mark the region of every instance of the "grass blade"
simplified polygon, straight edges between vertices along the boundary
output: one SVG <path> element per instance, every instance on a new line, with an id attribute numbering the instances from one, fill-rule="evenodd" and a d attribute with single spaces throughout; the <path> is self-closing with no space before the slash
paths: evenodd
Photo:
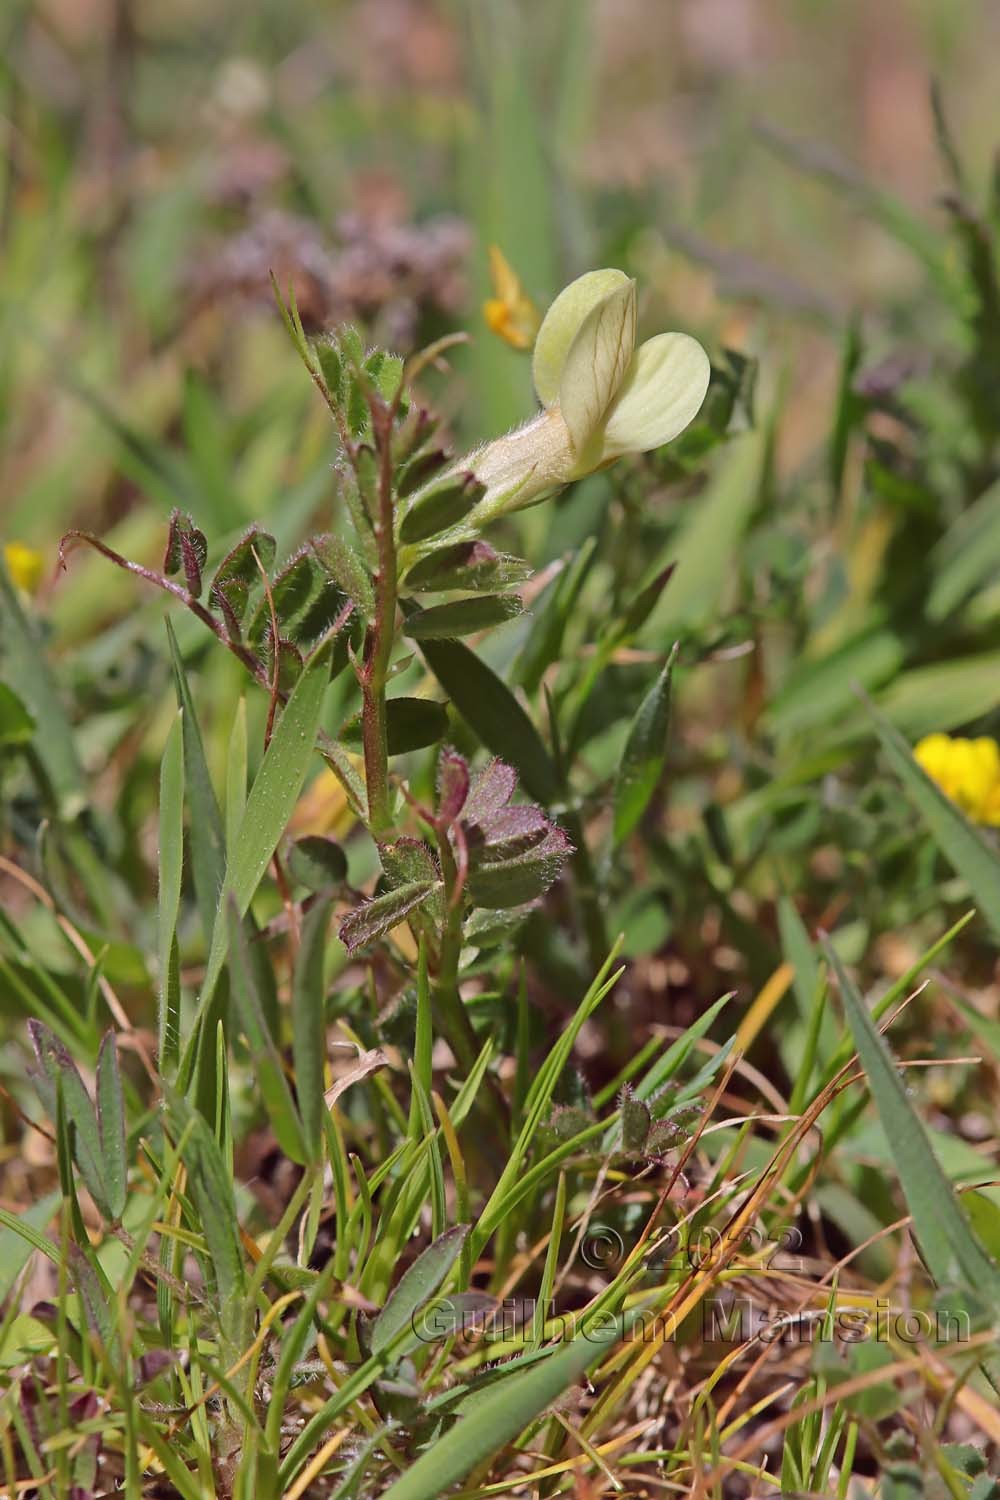
<path id="1" fill-rule="evenodd" d="M 87 794 L 71 728 L 61 703 L 41 645 L 21 606 L 9 576 L 0 547 L 0 665 L 6 685 L 14 691 L 34 720 L 31 748 L 45 776 L 61 817 L 68 820 L 76 817 L 87 803 Z"/>
<path id="2" fill-rule="evenodd" d="M 420 643 L 422 654 L 456 710 L 469 725 L 486 748 L 514 766 L 526 791 L 541 803 L 548 805 L 561 797 L 561 787 L 554 763 L 535 726 L 518 700 L 497 674 L 470 649 L 458 641 L 427 640 Z"/>
<path id="3" fill-rule="evenodd" d="M 324 964 L 326 935 L 332 900 L 328 897 L 319 899 L 309 911 L 303 923 L 301 943 L 294 972 L 292 991 L 292 1049 L 296 1090 L 303 1135 L 309 1159 L 315 1161 L 321 1156 L 323 1139 L 325 1028 Z"/>
<path id="4" fill-rule="evenodd" d="M 176 930 L 180 906 L 183 860 L 184 749 L 183 738 L 183 710 L 179 710 L 170 730 L 162 759 L 160 775 L 158 949 L 159 961 L 159 1067 L 168 1076 L 176 1062 L 179 1050 L 180 997 L 179 964 Z"/>
<path id="5" fill-rule="evenodd" d="M 288 699 L 254 781 L 224 877 L 223 891 L 234 898 L 240 917 L 244 916 L 300 795 L 313 751 L 329 674 L 330 641 L 326 641 L 312 654 Z M 216 922 L 199 1003 L 198 1015 L 191 1046 L 196 1042 L 199 1024 L 208 1008 L 225 961 L 228 938 L 227 924 Z"/>
<path id="6" fill-rule="evenodd" d="M 114 1033 L 109 1031 L 104 1038 L 100 1049 L 96 1073 L 96 1113 L 105 1187 L 110 1212 L 113 1220 L 119 1221 L 125 1207 L 127 1192 L 127 1167 L 124 1101 Z"/>
<path id="7" fill-rule="evenodd" d="M 218 804 L 208 768 L 196 711 L 175 634 L 169 618 L 165 622 L 174 673 L 178 703 L 183 712 L 182 725 L 186 793 L 190 804 L 190 860 L 196 899 L 206 943 L 211 942 L 218 904 L 226 867 L 223 826 Z"/>
<path id="8" fill-rule="evenodd" d="M 182 1157 L 188 1172 L 189 1188 L 201 1230 L 205 1238 L 217 1289 L 220 1324 L 234 1352 L 243 1352 L 238 1347 L 245 1317 L 250 1310 L 245 1308 L 246 1279 L 231 1175 L 218 1145 L 207 1122 L 182 1096 L 171 1090 L 167 1094 L 169 1112 L 174 1118 L 177 1134 L 185 1136 Z"/>
<path id="9" fill-rule="evenodd" d="M 1000 1300 L 1000 1274 L 973 1234 L 950 1183 L 934 1154 L 926 1129 L 910 1103 L 897 1066 L 831 943 L 823 945 L 832 970 L 836 975 L 844 1008 L 899 1175 L 902 1188 L 928 1268 L 939 1285 L 949 1284 L 957 1278 L 971 1288 Z"/>
<path id="10" fill-rule="evenodd" d="M 498 1386 L 484 1394 L 476 1406 L 418 1458 L 411 1468 L 386 1491 L 386 1500 L 434 1500 L 512 1440 L 586 1371 L 623 1334 L 619 1321 L 602 1319 L 597 1326 L 587 1329 L 547 1358 L 534 1362 L 521 1373 L 510 1372 Z"/>
<path id="11" fill-rule="evenodd" d="M 246 934 L 234 897 L 227 898 L 226 920 L 229 934 L 231 991 L 250 1050 L 253 1067 L 265 1108 L 279 1146 L 294 1161 L 304 1164 L 308 1157 L 302 1127 L 283 1068 L 263 1011 Z"/>
<path id="12" fill-rule="evenodd" d="M 231 853 L 245 811 L 248 757 L 246 699 L 241 696 L 237 709 L 230 738 L 227 765 L 225 811 L 226 850 Z"/>
<path id="13" fill-rule="evenodd" d="M 75 1064 L 64 1046 L 42 1023 L 32 1020 L 27 1023 L 38 1066 L 34 1074 L 35 1085 L 50 1118 L 55 1120 L 58 1114 L 57 1090 L 61 1089 L 66 1118 L 73 1131 L 73 1154 L 85 1183 L 103 1216 L 110 1220 L 114 1218 L 111 1208 L 105 1174 L 102 1148 L 95 1109 Z"/>

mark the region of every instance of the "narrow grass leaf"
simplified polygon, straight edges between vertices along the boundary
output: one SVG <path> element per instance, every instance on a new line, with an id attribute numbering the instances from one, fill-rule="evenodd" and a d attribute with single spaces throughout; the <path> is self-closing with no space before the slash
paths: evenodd
<path id="1" fill-rule="evenodd" d="M 167 1103 L 178 1134 L 184 1137 L 182 1157 L 188 1173 L 188 1187 L 196 1216 L 196 1224 L 205 1238 L 218 1292 L 220 1323 L 230 1343 L 235 1345 L 249 1309 L 245 1308 L 246 1277 L 231 1175 L 219 1146 L 207 1122 L 182 1095 L 167 1089 Z"/>
<path id="2" fill-rule="evenodd" d="M 777 908 L 778 928 L 783 954 L 794 970 L 793 990 L 804 1035 L 808 1034 L 814 1022 L 819 1027 L 816 1046 L 817 1056 L 821 1065 L 825 1065 L 836 1051 L 838 1040 L 836 1023 L 820 996 L 823 974 L 808 932 L 794 903 L 786 896 L 781 896 Z M 822 1010 L 817 1014 L 817 1005 L 822 1005 Z"/>
<path id="3" fill-rule="evenodd" d="M 57 1210 L 62 1199 L 60 1191 L 53 1191 L 37 1201 L 20 1210 L 17 1216 L 9 1216 L 13 1222 L 0 1220 L 4 1227 L 0 1231 L 0 1302 L 4 1302 L 10 1294 L 33 1249 L 38 1248 L 28 1236 L 29 1232 L 40 1235 Z"/>
<path id="4" fill-rule="evenodd" d="M 564 1393 L 622 1334 L 620 1321 L 605 1319 L 547 1357 L 518 1372 L 509 1367 L 503 1382 L 488 1392 L 440 1438 L 386 1491 L 386 1500 L 437 1500 L 446 1490 L 499 1451 Z"/>
<path id="5" fill-rule="evenodd" d="M 115 1216 L 111 1209 L 104 1167 L 103 1154 L 95 1109 L 74 1062 L 64 1045 L 40 1022 L 33 1020 L 27 1023 L 38 1066 L 33 1076 L 38 1093 L 51 1119 L 55 1120 L 58 1113 L 57 1089 L 61 1088 L 66 1117 L 73 1130 L 73 1154 L 84 1181 L 103 1216 L 111 1221 Z"/>
<path id="6" fill-rule="evenodd" d="M 561 787 L 554 763 L 536 728 L 515 696 L 491 668 L 461 642 L 449 640 L 421 641 L 422 654 L 456 710 L 488 749 L 514 766 L 526 791 L 544 805 L 560 799 Z"/>
<path id="7" fill-rule="evenodd" d="M 125 1208 L 127 1192 L 126 1130 L 124 1101 L 114 1033 L 108 1030 L 101 1045 L 96 1072 L 96 1099 L 97 1121 L 105 1187 L 112 1220 L 119 1221 Z"/>
<path id="8" fill-rule="evenodd" d="M 838 982 L 846 1015 L 895 1162 L 915 1230 L 931 1274 L 940 1286 L 960 1279 L 966 1286 L 1000 1299 L 1000 1273 L 976 1239 L 960 1207 L 953 1188 L 938 1161 L 925 1128 L 909 1100 L 895 1062 L 831 942 L 824 943 L 826 955 Z"/>
<path id="9" fill-rule="evenodd" d="M 63 707 L 41 643 L 23 610 L 11 580 L 0 547 L 0 675 L 30 714 L 34 727 L 30 743 L 42 769 L 60 816 L 68 820 L 76 817 L 86 805 L 87 794 L 75 739 Z"/>
<path id="10" fill-rule="evenodd" d="M 722 997 L 711 1006 L 679 1037 L 670 1045 L 657 1062 L 652 1065 L 635 1089 L 636 1098 L 646 1101 L 667 1083 L 673 1079 L 683 1065 L 697 1041 L 707 1033 L 717 1017 L 734 996 L 731 992 Z"/>
<path id="11" fill-rule="evenodd" d="M 171 623 L 168 618 L 165 623 L 173 667 L 178 703 L 183 712 L 182 725 L 185 777 L 185 793 L 190 805 L 190 860 L 196 900 L 206 944 L 211 942 L 219 898 L 225 873 L 225 839 L 221 815 L 209 772 L 197 716 L 183 661 Z"/>
<path id="12" fill-rule="evenodd" d="M 231 991 L 250 1050 L 253 1068 L 267 1114 L 279 1146 L 294 1161 L 304 1165 L 308 1155 L 301 1124 L 282 1065 L 263 1011 L 251 960 L 246 932 L 234 896 L 227 898 L 227 919 L 229 938 Z"/>
<path id="13" fill-rule="evenodd" d="M 309 660 L 287 701 L 253 784 L 225 874 L 224 891 L 234 897 L 240 916 L 244 916 L 290 817 L 303 785 L 315 744 L 326 687 L 329 680 L 329 643 L 322 645 Z M 199 1005 L 202 1012 L 212 996 L 225 959 L 228 929 L 223 921 L 215 926 Z"/>
<path id="14" fill-rule="evenodd" d="M 248 758 L 246 699 L 241 695 L 234 719 L 228 747 L 226 779 L 225 816 L 226 851 L 231 855 L 246 808 L 247 767 Z"/>
<path id="15" fill-rule="evenodd" d="M 329 897 L 317 900 L 305 917 L 292 985 L 292 1050 L 296 1090 L 303 1135 L 309 1159 L 315 1161 L 321 1157 L 323 1138 L 324 1086 L 324 1062 L 326 1051 L 324 971 L 325 942 L 332 901 Z"/>
<path id="16" fill-rule="evenodd" d="M 329 674 L 329 647 L 322 647 L 310 658 L 283 711 L 251 789 L 226 876 L 226 886 L 235 896 L 241 915 L 245 913 L 286 826 L 302 788 L 315 745 L 315 739 Z"/>
<path id="17" fill-rule="evenodd" d="M 176 1062 L 179 1050 L 180 996 L 179 967 L 176 931 L 180 908 L 183 862 L 184 747 L 183 740 L 183 710 L 179 710 L 169 732 L 160 768 L 158 919 L 159 1006 L 158 1025 L 159 1067 L 169 1077 Z"/>

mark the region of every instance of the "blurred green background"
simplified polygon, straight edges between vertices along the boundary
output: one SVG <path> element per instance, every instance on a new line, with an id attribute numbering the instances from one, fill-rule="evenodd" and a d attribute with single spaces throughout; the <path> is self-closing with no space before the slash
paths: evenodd
<path id="1" fill-rule="evenodd" d="M 541 304 L 572 274 L 595 263 L 622 263 L 641 276 L 648 325 L 688 327 L 766 355 L 765 379 L 789 372 L 790 408 L 781 427 L 781 461 L 794 466 L 821 437 L 838 374 L 834 328 L 857 306 L 883 322 L 920 287 L 919 267 L 854 201 L 788 168 L 762 131 L 792 131 L 836 152 L 920 214 L 932 214 L 942 179 L 927 91 L 938 78 L 973 181 L 985 180 L 992 151 L 1000 19 L 996 6 L 943 0 L 670 0 L 555 0 L 541 7 L 507 0 L 236 3 L 132 0 L 8 0 L 2 19 L 2 337 L 0 479 L 5 532 L 46 550 L 69 523 L 111 528 L 159 523 L 184 470 L 197 519 L 219 528 L 282 506 L 282 496 L 316 470 L 322 420 L 288 357 L 266 284 L 268 268 L 294 281 L 313 326 L 360 316 L 375 336 L 404 349 L 447 328 L 466 325 L 477 337 L 466 364 L 474 391 L 457 405 L 469 436 L 497 430 L 531 406 L 525 363 L 486 335 L 477 308 L 486 287 L 486 245 L 498 242 Z"/>

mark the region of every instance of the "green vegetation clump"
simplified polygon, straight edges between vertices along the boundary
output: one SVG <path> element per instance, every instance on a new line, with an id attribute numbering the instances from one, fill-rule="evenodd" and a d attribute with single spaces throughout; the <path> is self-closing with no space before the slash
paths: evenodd
<path id="1" fill-rule="evenodd" d="M 17 6 L 0 83 L 12 149 L 0 224 L 8 269 L 0 477 L 11 493 L 0 571 L 0 1493 L 270 1500 L 637 1494 L 994 1497 L 1000 1494 L 1000 1187 L 996 1186 L 1000 772 L 1000 288 L 998 179 L 980 186 L 932 93 L 939 204 L 919 213 L 832 152 L 768 124 L 756 129 L 756 168 L 798 205 L 841 203 L 860 242 L 888 246 L 897 280 L 855 313 L 665 217 L 655 192 L 573 175 L 615 76 L 596 12 L 558 4 L 560 27 L 494 0 L 469 17 L 413 0 L 408 64 L 375 47 L 396 115 L 338 87 L 318 41 L 347 34 L 306 7 L 260 8 L 249 59 L 228 51 L 194 129 L 175 106 L 200 80 L 195 21 L 154 21 L 123 0 L 101 44 L 109 91 L 93 138 L 77 131 L 90 54 L 59 7 Z M 468 258 L 494 281 L 482 309 L 465 281 Z M 373 173 L 365 151 L 384 131 L 393 172 Z M 819 405 L 801 375 L 812 358 L 829 372 Z M 358 180 L 330 165 L 330 125 Z M 358 199 L 330 233 L 327 202 Z M 819 16 L 796 20 L 821 50 Z"/>

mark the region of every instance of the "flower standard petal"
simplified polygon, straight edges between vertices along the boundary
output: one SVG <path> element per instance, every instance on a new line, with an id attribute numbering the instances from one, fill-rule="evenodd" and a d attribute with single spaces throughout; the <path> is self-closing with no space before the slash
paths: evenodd
<path id="1" fill-rule="evenodd" d="M 633 360 L 636 325 L 636 283 L 628 281 L 594 305 L 580 326 L 567 354 L 559 389 L 559 406 L 575 450 L 580 455 L 603 421 L 618 393 Z"/>
<path id="2" fill-rule="evenodd" d="M 699 343 L 686 334 L 673 332 L 655 336 L 643 344 L 636 353 L 606 423 L 603 456 L 605 461 L 626 453 L 650 451 L 675 438 L 694 418 L 702 405 L 709 383 L 711 368 L 707 355 Z"/>
<path id="3" fill-rule="evenodd" d="M 543 406 L 549 407 L 557 401 L 564 367 L 573 340 L 592 308 L 607 296 L 630 282 L 624 271 L 609 268 L 588 272 L 576 279 L 559 294 L 547 311 L 536 338 L 533 359 L 533 377 L 537 395 Z"/>

